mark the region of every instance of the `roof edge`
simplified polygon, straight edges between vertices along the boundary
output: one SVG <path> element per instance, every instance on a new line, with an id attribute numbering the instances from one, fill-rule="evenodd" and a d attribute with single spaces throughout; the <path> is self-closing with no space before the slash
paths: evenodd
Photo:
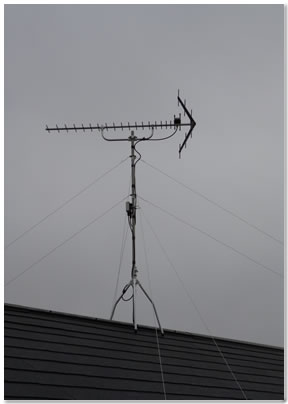
<path id="1" fill-rule="evenodd" d="M 40 312 L 57 314 L 69 317 L 74 317 L 91 320 L 124 325 L 129 327 L 132 323 L 122 322 L 123 321 L 105 319 L 97 317 L 93 317 L 85 315 L 70 313 L 35 307 L 26 306 L 9 303 L 4 302 L 4 306 L 15 308 L 32 310 Z M 207 338 L 216 338 L 214 339 L 230 342 L 234 342 L 249 345 L 255 346 L 275 349 L 284 351 L 284 347 L 264 344 L 243 340 L 238 340 L 234 339 L 208 335 L 188 332 L 189 331 L 183 331 L 168 329 L 165 328 L 164 331 L 177 334 L 182 334 L 192 336 Z M 156 329 L 152 326 L 139 324 L 138 326 L 142 328 L 151 329 Z"/>

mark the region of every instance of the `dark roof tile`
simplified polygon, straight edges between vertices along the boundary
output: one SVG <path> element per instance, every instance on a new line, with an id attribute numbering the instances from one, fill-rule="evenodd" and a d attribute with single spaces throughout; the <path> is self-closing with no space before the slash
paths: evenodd
<path id="1" fill-rule="evenodd" d="M 130 400 L 156 400 L 164 398 L 163 387 L 155 329 L 148 327 L 141 327 L 136 335 L 131 325 L 113 321 L 101 320 L 10 305 L 5 305 L 5 399 L 31 399 Z M 167 399 L 242 399 L 243 395 L 233 376 L 221 356 L 211 337 L 165 330 L 165 337 L 159 337 L 161 357 Z M 284 379 L 283 349 L 279 348 L 215 338 L 220 349 L 246 395 L 248 399 L 283 399 Z"/>

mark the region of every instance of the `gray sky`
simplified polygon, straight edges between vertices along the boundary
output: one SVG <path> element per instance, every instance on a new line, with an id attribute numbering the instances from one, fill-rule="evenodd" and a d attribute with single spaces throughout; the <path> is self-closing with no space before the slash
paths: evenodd
<path id="1" fill-rule="evenodd" d="M 280 5 L 226 5 L 138 6 L 66 5 L 5 5 L 5 245 L 10 242 L 99 176 L 129 155 L 129 143 L 107 143 L 97 134 L 47 134 L 44 125 L 80 124 L 168 120 L 181 111 L 177 105 L 177 88 L 187 101 L 197 123 L 191 140 L 179 161 L 177 148 L 184 136 L 183 132 L 164 142 L 152 142 L 138 145 L 143 159 L 280 240 L 284 238 L 284 7 Z M 284 283 L 282 278 L 140 200 L 141 209 L 154 229 L 212 333 L 218 336 L 283 346 Z M 123 203 L 51 254 L 5 288 L 5 302 L 104 318 L 110 315 L 117 277 L 125 213 Z M 140 162 L 137 166 L 137 190 L 140 195 L 275 271 L 283 274 L 283 246 Z M 81 228 L 127 195 L 131 162 L 127 161 L 64 208 L 6 249 L 5 260 L 5 282 L 9 281 Z M 205 334 L 207 330 L 193 307 L 145 220 L 143 224 L 153 295 L 163 327 Z M 149 287 L 139 215 L 137 223 L 137 239 L 139 279 L 148 291 Z M 121 270 L 118 294 L 130 279 L 131 263 L 131 242 L 128 234 Z M 138 292 L 138 323 L 154 325 L 152 309 Z M 131 321 L 131 303 L 120 302 L 114 319 Z M 169 135 L 165 131 L 156 135 Z"/>

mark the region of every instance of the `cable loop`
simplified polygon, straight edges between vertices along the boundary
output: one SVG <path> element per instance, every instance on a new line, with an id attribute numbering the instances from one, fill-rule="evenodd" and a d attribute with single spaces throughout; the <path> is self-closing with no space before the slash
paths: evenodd
<path id="1" fill-rule="evenodd" d="M 154 134 L 154 127 L 152 127 L 152 130 L 151 135 L 147 138 L 143 137 L 145 138 L 139 139 L 139 140 L 135 142 L 134 149 L 139 156 L 140 157 L 136 160 L 135 165 L 135 167 L 137 163 L 141 160 L 142 156 L 140 152 L 136 149 L 136 146 L 139 142 L 149 140 L 153 140 L 152 138 Z"/>
<path id="2" fill-rule="evenodd" d="M 133 298 L 134 294 L 133 292 L 132 295 L 127 299 L 124 298 L 124 295 L 131 286 L 130 282 L 128 285 L 127 283 L 123 289 L 122 294 L 121 300 L 122 299 L 123 301 L 127 301 L 125 302 L 129 301 Z"/>

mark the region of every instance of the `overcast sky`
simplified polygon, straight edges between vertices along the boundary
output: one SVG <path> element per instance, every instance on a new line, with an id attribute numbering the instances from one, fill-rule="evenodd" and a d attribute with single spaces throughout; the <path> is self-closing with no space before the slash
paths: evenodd
<path id="1" fill-rule="evenodd" d="M 150 292 L 140 218 L 141 214 L 153 295 L 163 327 L 204 334 L 208 332 L 147 223 L 147 218 L 211 332 L 217 336 L 274 345 L 283 345 L 284 281 L 274 271 L 283 275 L 284 193 L 284 7 L 280 5 L 184 5 L 178 6 L 124 5 L 5 5 L 5 244 L 8 244 L 98 177 L 130 155 L 129 142 L 105 142 L 98 133 L 47 134 L 44 126 L 169 120 L 182 111 L 177 105 L 178 87 L 197 123 L 182 159 L 178 159 L 178 147 L 184 136 L 183 131 L 167 141 L 142 143 L 138 146 L 144 160 L 276 238 L 280 243 L 253 228 L 141 162 L 137 166 L 137 191 L 139 195 L 213 237 L 195 230 L 140 199 L 137 224 L 137 260 L 140 282 Z M 126 213 L 124 200 L 107 214 L 35 265 L 5 288 L 5 302 L 109 319 L 115 290 Z M 5 281 L 8 282 L 122 199 L 128 194 L 130 168 L 128 160 L 5 250 Z M 129 232 L 121 268 L 118 294 L 130 279 L 131 263 L 131 242 Z M 140 324 L 154 325 L 152 308 L 139 291 L 137 298 L 137 316 Z M 120 302 L 114 319 L 131 322 L 131 302 Z M 129 132 L 111 132 L 111 136 L 128 136 Z M 155 136 L 170 135 L 170 131 L 157 132 Z M 238 254 L 236 250 L 251 258 Z"/>

